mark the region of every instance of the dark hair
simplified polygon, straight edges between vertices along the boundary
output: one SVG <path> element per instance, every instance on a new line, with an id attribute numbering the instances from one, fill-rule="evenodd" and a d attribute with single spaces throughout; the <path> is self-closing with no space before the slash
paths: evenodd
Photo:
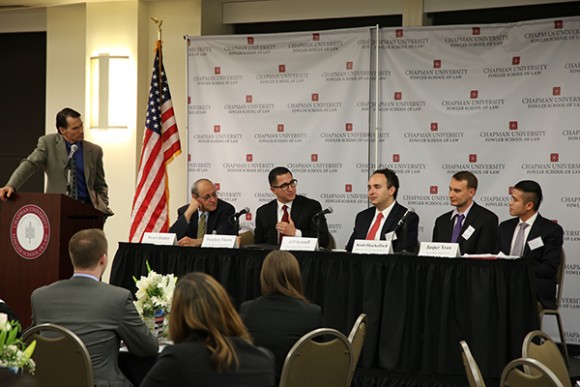
<path id="1" fill-rule="evenodd" d="M 530 180 L 524 180 L 517 183 L 514 187 L 514 189 L 517 189 L 523 192 L 524 204 L 531 201 L 534 205 L 534 210 L 538 211 L 543 198 L 542 191 L 540 186 L 537 182 Z"/>
<path id="2" fill-rule="evenodd" d="M 87 229 L 76 232 L 69 241 L 69 253 L 72 263 L 75 268 L 86 269 L 94 268 L 98 263 L 100 258 L 107 253 L 108 246 L 106 237 L 103 231 L 99 229 Z"/>
<path id="3" fill-rule="evenodd" d="M 260 275 L 261 289 L 263 294 L 269 294 L 276 293 L 306 301 L 306 299 L 303 293 L 300 269 L 299 263 L 293 254 L 287 251 L 275 250 L 267 255 L 263 263 Z"/>
<path id="4" fill-rule="evenodd" d="M 472 173 L 468 171 L 460 171 L 455 173 L 452 177 L 454 179 L 458 181 L 466 181 L 467 183 L 467 188 L 472 188 L 476 190 L 477 190 L 478 186 L 478 180 L 476 176 Z"/>
<path id="5" fill-rule="evenodd" d="M 282 166 L 278 166 L 271 170 L 268 175 L 268 178 L 270 186 L 276 184 L 278 176 L 283 175 L 289 173 L 292 175 L 291 171 L 287 168 Z"/>
<path id="6" fill-rule="evenodd" d="M 60 133 L 59 128 L 64 127 L 62 128 L 67 128 L 68 125 L 67 120 L 68 117 L 77 118 L 81 116 L 81 114 L 73 109 L 67 107 L 58 112 L 56 116 L 56 126 L 58 133 L 59 131 Z"/>
<path id="7" fill-rule="evenodd" d="M 385 177 L 387 181 L 387 188 L 390 188 L 394 186 L 396 189 L 393 196 L 396 200 L 397 196 L 399 187 L 399 182 L 398 178 L 396 174 L 393 170 L 386 168 L 382 169 L 380 169 L 373 172 L 373 175 L 378 174 L 383 174 Z"/>

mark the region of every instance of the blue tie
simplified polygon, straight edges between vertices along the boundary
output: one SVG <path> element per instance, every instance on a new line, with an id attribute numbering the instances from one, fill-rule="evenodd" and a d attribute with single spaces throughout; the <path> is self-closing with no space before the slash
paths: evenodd
<path id="1" fill-rule="evenodd" d="M 457 243 L 459 236 L 461 232 L 464 215 L 460 214 L 455 216 L 457 220 L 453 230 L 451 239 L 451 243 Z"/>

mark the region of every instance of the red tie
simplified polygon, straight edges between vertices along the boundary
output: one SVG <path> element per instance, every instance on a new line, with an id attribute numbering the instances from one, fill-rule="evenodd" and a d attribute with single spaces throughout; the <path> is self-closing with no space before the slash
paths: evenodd
<path id="1" fill-rule="evenodd" d="M 289 223 L 289 218 L 288 207 L 287 205 L 283 205 L 282 207 L 283 213 L 281 220 L 281 222 L 284 222 Z M 280 243 L 281 245 L 283 236 L 280 233 L 279 238 L 279 245 Z"/>
<path id="2" fill-rule="evenodd" d="M 379 212 L 374 223 L 370 229 L 366 237 L 366 240 L 374 240 L 377 232 L 378 232 L 383 216 L 383 214 Z"/>

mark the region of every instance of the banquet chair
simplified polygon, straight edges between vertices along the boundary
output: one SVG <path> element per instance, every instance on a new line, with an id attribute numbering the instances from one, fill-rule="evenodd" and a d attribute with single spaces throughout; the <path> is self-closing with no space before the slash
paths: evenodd
<path id="1" fill-rule="evenodd" d="M 537 360 L 521 358 L 520 359 L 516 359 L 507 364 L 502 373 L 500 380 L 500 387 L 563 387 L 563 385 L 555 374 L 546 366 Z M 534 373 L 530 374 L 525 372 L 519 368 L 523 366 L 529 369 L 534 369 Z"/>
<path id="2" fill-rule="evenodd" d="M 306 334 L 295 343 L 286 357 L 282 370 L 279 387 L 346 387 L 350 376 L 352 352 L 351 346 L 347 338 L 340 332 L 334 329 L 326 328 L 320 328 Z M 322 342 L 316 340 L 317 338 L 327 340 Z"/>
<path id="3" fill-rule="evenodd" d="M 548 335 L 541 331 L 537 330 L 528 333 L 524 340 L 522 348 L 522 357 L 535 359 L 541 362 L 553 372 L 558 378 L 564 387 L 572 387 L 571 381 L 566 364 L 562 355 L 556 344 Z M 525 367 L 527 373 L 535 373 L 533 368 L 526 369 Z"/>
<path id="4" fill-rule="evenodd" d="M 558 266 L 556 280 L 557 284 L 556 307 L 555 309 L 543 309 L 539 311 L 540 329 L 542 331 L 543 320 L 545 315 L 552 315 L 556 317 L 557 324 L 559 333 L 562 353 L 564 357 L 567 367 L 569 364 L 569 358 L 563 328 L 561 317 L 559 312 L 559 308 L 561 303 L 562 294 L 565 269 L 566 258 L 564 249 L 562 249 L 560 266 Z"/>
<path id="5" fill-rule="evenodd" d="M 468 382 L 470 387 L 485 387 L 485 383 L 479 368 L 474 358 L 466 341 L 462 340 L 460 344 L 462 352 L 462 357 Z"/>
<path id="6" fill-rule="evenodd" d="M 36 364 L 36 371 L 34 377 L 37 381 L 39 387 L 89 387 L 94 386 L 92 365 L 90 356 L 83 342 L 71 331 L 59 325 L 47 323 L 34 326 L 23 332 L 22 339 L 27 345 L 36 339 L 36 346 L 32 358 Z"/>
<path id="7" fill-rule="evenodd" d="M 254 235 L 252 231 L 251 230 L 247 230 L 243 232 L 242 231 L 239 235 L 240 239 L 240 247 L 246 246 L 255 244 L 254 243 Z"/>
<path id="8" fill-rule="evenodd" d="M 348 337 L 348 341 L 350 342 L 352 349 L 351 371 L 349 377 L 347 384 L 347 387 L 351 385 L 362 349 L 364 342 L 366 334 L 367 322 L 367 318 L 365 313 L 361 313 L 355 322 Z"/>

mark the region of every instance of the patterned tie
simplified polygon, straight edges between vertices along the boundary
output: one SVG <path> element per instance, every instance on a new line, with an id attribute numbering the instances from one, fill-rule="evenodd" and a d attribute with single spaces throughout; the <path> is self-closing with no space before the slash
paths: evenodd
<path id="1" fill-rule="evenodd" d="M 281 222 L 284 222 L 289 223 L 289 218 L 288 207 L 287 205 L 283 205 L 282 207 L 283 213 L 281 220 Z M 280 243 L 281 245 L 283 236 L 280 233 L 279 238 L 279 245 Z"/>
<path id="2" fill-rule="evenodd" d="M 379 212 L 374 223 L 370 229 L 366 237 L 366 240 L 374 240 L 377 232 L 378 232 L 381 222 L 383 218 L 383 213 Z"/>
<path id="3" fill-rule="evenodd" d="M 203 211 L 200 215 L 199 223 L 198 224 L 197 239 L 202 239 L 206 233 L 207 224 L 206 223 L 206 213 L 204 212 Z"/>
<path id="4" fill-rule="evenodd" d="M 74 156 L 70 160 L 70 183 L 69 181 L 70 187 L 70 197 L 76 200 L 78 199 L 77 173 L 76 166 L 76 161 Z"/>
<path id="5" fill-rule="evenodd" d="M 522 256 L 523 254 L 524 248 L 525 234 L 525 230 L 529 225 L 524 222 L 519 224 L 519 230 L 514 244 L 511 253 L 510 251 L 510 255 L 515 256 Z"/>
<path id="6" fill-rule="evenodd" d="M 454 215 L 457 220 L 457 221 L 452 232 L 451 241 L 451 243 L 457 243 L 462 228 L 463 222 L 465 216 L 462 214 L 458 214 L 460 215 Z"/>

